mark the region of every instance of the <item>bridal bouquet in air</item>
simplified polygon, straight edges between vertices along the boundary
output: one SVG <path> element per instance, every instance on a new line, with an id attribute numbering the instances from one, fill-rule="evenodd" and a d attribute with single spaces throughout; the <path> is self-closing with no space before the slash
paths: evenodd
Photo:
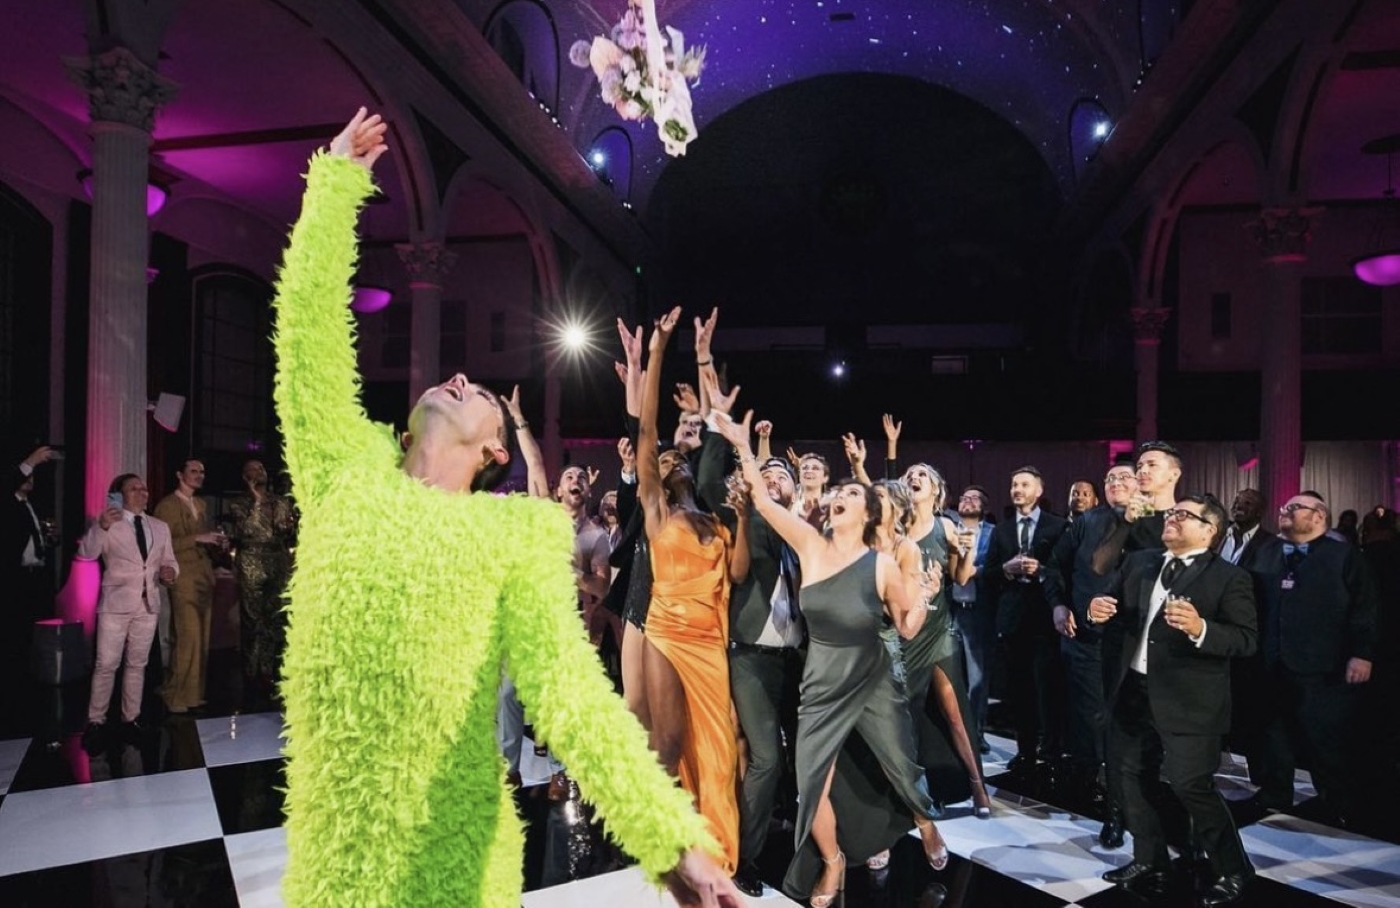
<path id="1" fill-rule="evenodd" d="M 686 49 L 682 32 L 666 26 L 664 38 L 656 21 L 655 0 L 627 0 L 628 8 L 611 30 L 610 38 L 599 34 L 590 41 L 579 40 L 570 49 L 570 61 L 581 68 L 591 68 L 599 80 L 602 99 L 624 119 L 640 121 L 650 116 L 656 122 L 658 133 L 667 153 L 673 157 L 685 154 L 686 147 L 697 135 L 691 108 L 690 85 L 697 84 L 705 62 L 705 47 Z"/>

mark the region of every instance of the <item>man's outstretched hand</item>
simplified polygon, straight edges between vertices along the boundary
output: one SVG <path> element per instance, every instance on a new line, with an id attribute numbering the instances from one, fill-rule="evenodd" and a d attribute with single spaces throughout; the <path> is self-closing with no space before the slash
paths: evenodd
<path id="1" fill-rule="evenodd" d="M 329 148 L 331 154 L 346 157 L 372 172 L 374 164 L 388 148 L 383 139 L 388 127 L 379 114 L 369 115 L 366 108 L 361 107 L 342 132 L 331 141 Z"/>

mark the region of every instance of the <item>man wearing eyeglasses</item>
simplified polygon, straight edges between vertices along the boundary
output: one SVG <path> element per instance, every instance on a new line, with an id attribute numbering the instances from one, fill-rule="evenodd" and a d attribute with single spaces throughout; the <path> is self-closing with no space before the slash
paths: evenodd
<path id="1" fill-rule="evenodd" d="M 1222 735 L 1228 731 L 1230 718 L 1230 659 L 1253 653 L 1259 640 L 1250 574 L 1213 554 L 1212 549 L 1227 520 L 1223 506 L 1210 495 L 1188 496 L 1162 512 L 1164 553 L 1136 552 L 1126 558 L 1108 594 L 1093 598 L 1086 615 L 1093 625 L 1102 625 L 1110 751 L 1121 764 L 1123 806 L 1134 849 L 1133 862 L 1104 874 L 1105 880 L 1143 894 L 1155 894 L 1165 890 L 1170 864 L 1162 818 L 1148 796 L 1157 781 L 1159 748 L 1161 772 L 1191 818 L 1194 840 L 1207 853 L 1216 882 L 1199 895 L 1200 904 L 1209 908 L 1237 902 L 1254 873 L 1229 812 L 1214 783 Z"/>
<path id="2" fill-rule="evenodd" d="M 1060 649 L 1067 681 L 1067 742 L 1071 763 L 1071 779 L 1085 795 L 1106 801 L 1106 817 L 1098 838 L 1105 847 L 1116 848 L 1123 844 L 1123 823 L 1117 797 L 1110 796 L 1099 776 L 1105 757 L 1104 681 L 1100 629 L 1086 621 L 1088 602 L 1112 587 L 1121 556 L 1128 525 L 1122 514 L 1139 489 L 1132 459 L 1116 462 L 1107 472 L 1103 482 L 1104 504 L 1091 508 L 1073 522 L 1057 542 L 1045 570 L 1045 596 L 1052 606 L 1055 628 L 1061 634 Z M 1103 550 L 1106 542 L 1112 554 Z"/>
<path id="3" fill-rule="evenodd" d="M 1261 641 L 1266 677 L 1264 736 L 1249 761 L 1261 786 L 1255 801 L 1266 810 L 1292 807 L 1295 752 L 1302 746 L 1312 753 L 1312 780 L 1335 822 L 1347 826 L 1359 804 L 1349 774 L 1354 741 L 1360 728 L 1363 685 L 1369 681 L 1376 641 L 1377 599 L 1369 568 L 1358 548 L 1328 537 L 1329 508 L 1319 493 L 1306 491 L 1290 499 L 1278 512 L 1279 536 L 1267 543 L 1251 566 L 1260 607 Z"/>

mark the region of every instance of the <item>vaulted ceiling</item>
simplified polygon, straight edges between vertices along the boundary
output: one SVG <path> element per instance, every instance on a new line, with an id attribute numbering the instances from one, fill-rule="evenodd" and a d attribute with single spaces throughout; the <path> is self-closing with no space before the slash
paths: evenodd
<path id="1" fill-rule="evenodd" d="M 781 204 L 781 172 L 820 194 L 842 179 L 881 183 L 874 191 L 925 211 L 908 222 L 916 232 L 954 211 L 972 190 L 1033 186 L 1013 215 L 1048 225 L 1055 213 L 1098 198 L 1094 216 L 1105 214 L 1193 107 L 1232 73 L 1231 64 L 1289 28 L 1277 10 L 1310 8 L 1287 0 L 749 0 L 659 0 L 659 18 L 708 50 L 708 67 L 692 94 L 700 136 L 686 160 L 666 157 L 651 125 L 622 123 L 600 99 L 593 74 L 568 64 L 569 44 L 607 31 L 624 8 L 623 0 L 224 0 L 214 3 L 149 2 L 169 16 L 156 65 L 181 91 L 156 117 L 154 160 L 183 193 L 214 197 L 250 211 L 278 230 L 295 216 L 301 168 L 308 154 L 358 103 L 391 104 L 390 116 L 426 147 L 381 173 L 389 201 L 367 213 L 367 232 L 388 239 L 453 230 L 428 211 L 452 174 L 433 173 L 471 163 L 488 174 L 497 160 L 513 159 L 621 253 L 666 243 L 669 226 L 689 215 L 708 185 L 733 192 L 763 169 L 767 204 Z M 1360 153 L 1364 142 L 1400 130 L 1400 5 L 1386 0 L 1338 0 L 1330 31 L 1299 52 L 1336 55 L 1334 73 L 1309 96 L 1260 72 L 1262 98 L 1237 116 L 1257 145 L 1217 156 L 1188 186 L 1191 201 L 1252 201 L 1262 196 L 1258 172 L 1278 100 L 1307 97 L 1302 151 L 1309 195 L 1323 200 L 1374 199 L 1384 187 L 1384 160 Z M 0 100 L 40 122 L 82 159 L 89 156 L 87 101 L 64 72 L 63 58 L 84 56 L 103 20 L 121 11 L 108 0 L 43 3 L 0 0 Z M 548 36 L 553 42 L 551 101 L 543 110 L 486 39 L 509 19 L 526 45 Z M 585 158 L 600 132 L 620 125 L 630 139 L 634 171 L 626 206 L 592 175 Z M 482 208 L 468 227 L 483 232 L 513 213 Z M 794 100 L 810 121 L 780 124 L 784 99 Z M 1306 21 L 1280 41 L 1312 40 Z M 952 168 L 936 180 L 918 169 Z"/>

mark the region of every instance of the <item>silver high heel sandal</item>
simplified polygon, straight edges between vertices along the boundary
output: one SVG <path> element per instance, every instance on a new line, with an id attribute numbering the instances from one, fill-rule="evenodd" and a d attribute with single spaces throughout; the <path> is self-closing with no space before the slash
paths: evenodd
<path id="1" fill-rule="evenodd" d="M 823 863 L 829 866 L 839 864 L 840 868 L 836 889 L 830 892 L 820 893 L 814 893 L 810 896 L 809 901 L 811 908 L 829 908 L 840 893 L 844 891 L 846 864 L 844 853 L 838 852 L 837 856 L 830 859 L 822 858 Z"/>
<path id="2" fill-rule="evenodd" d="M 991 802 L 983 780 L 978 778 L 970 779 L 974 806 L 974 814 L 979 819 L 989 819 L 992 813 Z"/>
<path id="3" fill-rule="evenodd" d="M 916 825 L 920 832 L 925 855 L 931 868 L 938 872 L 945 869 L 949 861 L 949 852 L 945 842 L 931 819 L 920 822 L 916 819 Z M 937 847 L 931 847 L 926 831 L 931 832 L 938 842 Z"/>

